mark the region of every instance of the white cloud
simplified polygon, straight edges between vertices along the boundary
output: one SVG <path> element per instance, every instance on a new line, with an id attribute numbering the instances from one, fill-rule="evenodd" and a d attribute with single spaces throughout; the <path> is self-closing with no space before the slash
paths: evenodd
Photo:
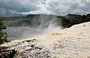
<path id="1" fill-rule="evenodd" d="M 55 14 L 57 14 L 57 15 L 65 15 L 69 13 L 84 14 L 88 12 L 90 12 L 89 9 L 90 9 L 90 7 L 89 6 L 90 5 L 90 0 L 53 0 L 53 1 L 52 0 L 47 0 L 47 2 L 51 6 L 47 9 L 55 13 Z M 87 3 L 89 4 L 88 6 Z M 88 11 L 85 11 L 88 10 Z M 85 10 L 85 9 L 87 9 Z M 87 5 L 87 6 L 86 5 Z"/>
<path id="2" fill-rule="evenodd" d="M 4 12 L 8 12 L 7 11 L 6 9 L 13 10 L 8 13 L 12 12 L 11 13 L 13 12 L 14 13 L 17 14 L 19 13 L 24 14 L 48 14 L 61 15 L 65 15 L 70 13 L 81 14 L 85 14 L 90 12 L 90 0 L 0 0 L 0 9 L 3 8 L 4 9 L 3 13 L 5 13 L 3 15 L 5 14 L 6 15 L 8 14 Z M 2 12 L 2 10 L 0 11 L 1 12 Z M 14 12 L 12 11 L 16 11 Z M 2 15 L 1 13 L 0 16 L 1 15 Z"/>

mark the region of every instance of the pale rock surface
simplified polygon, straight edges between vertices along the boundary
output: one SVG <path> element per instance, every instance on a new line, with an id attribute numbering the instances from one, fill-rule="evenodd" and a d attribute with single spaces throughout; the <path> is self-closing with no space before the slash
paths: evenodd
<path id="1" fill-rule="evenodd" d="M 13 49 L 17 50 L 17 58 L 24 58 L 22 57 L 31 58 L 90 58 L 90 22 L 86 22 L 84 23 L 79 24 L 72 26 L 72 27 L 61 30 L 54 31 L 46 35 L 41 35 L 37 37 L 33 38 L 31 38 L 20 40 L 15 40 L 11 42 L 3 44 L 1 45 L 3 46 L 10 47 L 7 49 Z"/>

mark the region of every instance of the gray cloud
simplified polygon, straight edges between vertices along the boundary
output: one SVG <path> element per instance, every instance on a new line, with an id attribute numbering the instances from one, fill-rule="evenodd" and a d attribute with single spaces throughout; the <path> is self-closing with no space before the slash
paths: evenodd
<path id="1" fill-rule="evenodd" d="M 48 14 L 61 15 L 65 15 L 70 13 L 81 14 L 86 14 L 90 12 L 90 6 L 89 8 L 90 2 L 90 0 L 0 0 L 0 16 L 6 16 L 18 14 Z"/>
<path id="2" fill-rule="evenodd" d="M 15 10 L 21 12 L 26 12 L 32 10 L 38 9 L 39 8 L 35 5 L 34 5 L 36 2 L 32 2 L 28 0 L 21 0 L 23 1 L 17 0 L 1 0 L 0 2 L 0 6 L 8 9 Z M 37 3 L 37 4 L 38 4 L 39 3 Z"/>

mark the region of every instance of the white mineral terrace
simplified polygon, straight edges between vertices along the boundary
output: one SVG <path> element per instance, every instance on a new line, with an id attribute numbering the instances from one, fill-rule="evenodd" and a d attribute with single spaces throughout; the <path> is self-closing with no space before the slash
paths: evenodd
<path id="1" fill-rule="evenodd" d="M 10 47 L 7 49 L 13 49 L 17 50 L 17 58 L 23 58 L 21 57 L 32 58 L 90 58 L 90 22 L 86 22 L 84 23 L 79 24 L 72 26 L 72 27 L 61 30 L 54 31 L 46 35 L 47 34 L 43 35 L 39 35 L 38 37 L 23 39 L 24 40 L 15 40 L 8 43 L 2 44 L 2 46 Z"/>

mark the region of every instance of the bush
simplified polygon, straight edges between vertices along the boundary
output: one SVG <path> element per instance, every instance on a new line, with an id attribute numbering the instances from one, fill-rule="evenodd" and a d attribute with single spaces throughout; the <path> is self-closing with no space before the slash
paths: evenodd
<path id="1" fill-rule="evenodd" d="M 0 19 L 0 44 L 1 44 L 7 41 L 7 37 L 5 32 L 1 31 L 4 29 L 6 29 L 6 27 L 2 21 Z"/>

